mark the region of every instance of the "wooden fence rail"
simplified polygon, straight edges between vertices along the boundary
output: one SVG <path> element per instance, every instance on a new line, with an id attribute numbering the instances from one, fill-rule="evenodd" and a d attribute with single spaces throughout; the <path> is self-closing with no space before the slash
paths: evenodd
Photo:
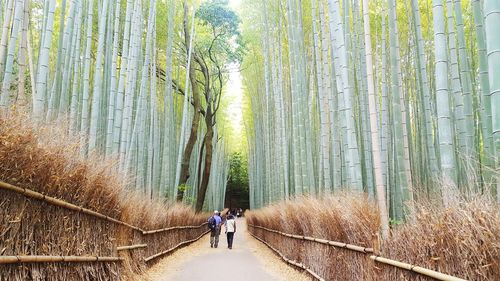
<path id="1" fill-rule="evenodd" d="M 138 231 L 144 231 L 140 228 L 127 223 L 110 217 L 94 211 L 67 202 L 56 198 L 45 195 L 41 193 L 24 188 L 19 187 L 0 181 L 0 188 L 6 190 L 12 191 L 23 195 L 27 197 L 33 198 L 50 204 L 56 206 L 75 211 L 83 213 L 114 223 L 119 224 Z"/>
<path id="2" fill-rule="evenodd" d="M 39 263 L 62 262 L 116 262 L 120 261 L 120 262 L 124 259 L 120 257 L 109 257 L 87 256 L 50 256 L 32 255 L 27 256 L 0 256 L 0 264 L 26 263 Z"/>
<path id="3" fill-rule="evenodd" d="M 466 280 L 439 272 L 398 261 L 397 261 L 374 255 L 370 255 L 371 259 L 377 262 L 414 272 L 423 275 L 439 280 L 450 281 L 466 281 Z M 265 231 L 278 234 L 287 237 L 301 240 L 310 241 L 333 246 L 347 249 L 367 254 L 373 253 L 373 249 L 339 242 L 299 235 L 290 234 L 260 226 L 248 224 L 249 227 L 261 229 Z M 281 256 L 284 260 L 290 263 L 287 258 L 283 256 L 280 252 L 267 243 L 250 232 L 251 234 Z M 304 267 L 300 263 L 297 266 L 305 269 L 318 280 L 324 280 L 315 273 Z M 292 264 L 296 263 L 294 260 Z"/>
<path id="4" fill-rule="evenodd" d="M 321 281 L 325 281 L 325 279 L 321 277 L 316 273 L 307 267 L 303 264 L 293 260 L 289 259 L 283 254 L 278 250 L 269 244 L 269 243 L 262 239 L 257 236 L 251 232 L 249 232 L 252 236 L 263 243 L 272 250 L 278 255 L 286 262 L 300 268 L 305 270 L 312 276 L 317 280 Z"/>
<path id="5" fill-rule="evenodd" d="M 206 222 L 193 226 L 176 226 L 153 230 L 146 230 L 100 213 L 82 207 L 29 189 L 16 186 L 0 181 L 0 189 L 6 190 L 24 195 L 24 196 L 45 202 L 52 205 L 82 213 L 110 222 L 121 225 L 139 232 L 141 235 L 147 235 L 159 233 L 179 229 L 181 230 L 198 229 L 208 224 Z M 0 264 L 25 263 L 60 262 L 114 262 L 124 260 L 120 257 L 107 257 L 85 256 L 26 256 L 20 255 L 18 256 L 0 256 Z M 197 238 L 182 242 L 171 248 L 144 259 L 146 262 L 173 251 L 182 246 L 198 240 L 210 231 L 206 231 Z M 117 247 L 117 251 L 129 250 L 147 247 L 147 244 L 136 244 L 138 245 L 121 246 Z"/>
<path id="6" fill-rule="evenodd" d="M 148 262 L 156 258 L 164 255 L 168 253 L 173 251 L 179 247 L 194 242 L 198 240 L 209 232 L 211 231 L 209 230 L 207 230 L 199 236 L 193 239 L 182 242 L 171 248 L 161 252 L 153 255 L 144 259 L 145 262 Z"/>
<path id="7" fill-rule="evenodd" d="M 445 274 L 435 271 L 406 263 L 401 262 L 385 258 L 379 256 L 371 255 L 370 258 L 375 261 L 403 269 L 421 274 L 422 275 L 428 276 L 438 280 L 455 281 L 467 281 L 463 279 Z"/>
<path id="8" fill-rule="evenodd" d="M 306 236 L 290 234 L 275 230 L 259 226 L 249 224 L 249 226 L 256 228 L 262 229 L 266 231 L 271 232 L 282 235 L 287 237 L 301 240 L 305 240 L 315 242 L 322 244 L 325 244 L 340 248 L 343 248 L 363 253 L 373 253 L 373 248 L 369 248 L 350 244 L 334 241 L 323 239 Z"/>
<path id="9" fill-rule="evenodd" d="M 208 224 L 208 222 L 205 222 L 197 226 L 177 226 L 165 228 L 154 230 L 142 231 L 142 234 L 146 235 L 151 234 L 155 234 L 157 233 L 169 231 L 177 229 L 195 229 L 199 228 Z"/>
<path id="10" fill-rule="evenodd" d="M 207 222 L 194 226 L 177 226 L 165 228 L 154 230 L 145 230 L 141 228 L 97 212 L 76 205 L 53 197 L 48 196 L 38 192 L 28 189 L 19 187 L 0 181 L 0 189 L 12 191 L 23 195 L 27 197 L 33 198 L 50 204 L 56 206 L 75 211 L 79 212 L 108 221 L 114 223 L 127 227 L 140 232 L 144 235 L 153 234 L 161 232 L 173 230 L 178 229 L 196 229 L 202 227 L 207 224 Z"/>
<path id="11" fill-rule="evenodd" d="M 132 249 L 145 248 L 149 245 L 146 244 L 139 244 L 135 245 L 123 246 L 118 246 L 117 249 L 117 251 L 132 250 Z"/>

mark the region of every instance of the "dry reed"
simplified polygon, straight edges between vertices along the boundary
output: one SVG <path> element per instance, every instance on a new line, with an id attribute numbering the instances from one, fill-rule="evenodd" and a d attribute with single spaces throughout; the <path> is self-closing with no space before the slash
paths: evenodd
<path id="1" fill-rule="evenodd" d="M 469 280 L 500 280 L 500 212 L 499 205 L 488 197 L 480 196 L 462 202 L 458 201 L 446 208 L 439 207 L 423 204 L 416 207 L 415 219 L 400 226 L 393 231 L 391 238 L 384 242 L 382 246 L 382 255 L 394 259 Z M 428 280 L 419 276 L 384 266 L 380 274 L 388 280 L 407 278 L 413 276 L 412 280 Z"/>
<path id="2" fill-rule="evenodd" d="M 391 237 L 381 243 L 380 256 L 426 268 L 469 280 L 500 280 L 500 206 L 487 197 L 477 197 L 466 202 L 457 202 L 447 208 L 428 204 L 416 206 L 415 219 L 392 229 Z M 377 210 L 373 202 L 360 195 L 341 194 L 333 196 L 327 196 L 322 199 L 302 198 L 270 206 L 261 210 L 247 212 L 246 216 L 249 224 L 261 226 L 291 234 L 295 234 L 331 240 L 378 249 L 377 235 L 379 226 Z M 249 227 L 250 231 L 280 251 L 288 258 L 302 263 L 327 280 L 435 280 L 416 273 L 370 261 L 368 255 L 309 241 L 300 240 L 256 228 Z"/>
<path id="3" fill-rule="evenodd" d="M 123 263 L 93 263 L 79 264 L 57 263 L 10 265 L 0 265 L 0 280 L 131 280 L 149 265 L 144 262 L 144 258 L 169 249 L 182 242 L 196 238 L 208 228 L 202 227 L 196 229 L 174 230 L 144 236 L 141 232 L 88 215 L 59 207 L 6 190 L 0 190 L 0 255 L 53 255 L 76 256 L 82 255 L 105 256 L 119 256 L 124 258 Z M 80 138 L 68 136 L 67 127 L 60 125 L 38 127 L 32 124 L 29 118 L 17 115 L 9 118 L 0 118 L 0 180 L 21 187 L 33 190 L 103 214 L 120 220 L 147 230 L 185 225 L 199 225 L 206 221 L 206 215 L 196 215 L 189 207 L 178 204 L 167 204 L 159 201 L 152 201 L 139 193 L 126 190 L 127 180 L 116 172 L 115 165 L 112 161 L 103 161 L 96 155 L 86 158 L 80 156 Z M 116 246 L 147 244 L 149 247 L 117 252 Z"/>
<path id="4" fill-rule="evenodd" d="M 326 196 L 321 200 L 310 198 L 303 198 L 278 204 L 256 211 L 248 211 L 246 215 L 248 223 L 262 226 L 288 233 L 347 243 L 371 248 L 373 237 L 377 233 L 379 222 L 377 212 L 374 204 L 361 195 L 343 194 L 336 196 Z M 284 237 L 280 234 L 272 233 L 254 228 L 249 228 L 252 232 L 269 243 L 288 258 L 302 263 L 327 280 L 369 280 L 369 276 L 372 276 L 368 266 L 371 262 L 367 255 L 345 249 L 341 249 L 311 241 L 307 241 Z"/>

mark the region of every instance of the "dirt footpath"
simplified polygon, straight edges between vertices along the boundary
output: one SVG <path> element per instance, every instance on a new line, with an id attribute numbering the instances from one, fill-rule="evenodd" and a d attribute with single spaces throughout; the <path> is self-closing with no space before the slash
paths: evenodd
<path id="1" fill-rule="evenodd" d="M 233 250 L 228 250 L 227 245 L 226 237 L 223 232 L 220 239 L 218 248 L 210 248 L 209 239 L 209 235 L 163 259 L 146 273 L 145 279 L 157 281 L 209 281 L 213 280 L 220 281 L 249 281 L 253 280 L 266 281 L 291 280 L 311 280 L 308 275 L 289 266 L 263 244 L 252 237 L 248 233 L 246 227 L 246 221 L 240 217 L 237 221 L 237 230 L 233 244 Z"/>

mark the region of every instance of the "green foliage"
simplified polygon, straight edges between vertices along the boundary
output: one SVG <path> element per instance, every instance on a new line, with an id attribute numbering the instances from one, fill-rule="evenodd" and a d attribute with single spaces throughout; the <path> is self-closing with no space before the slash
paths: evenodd
<path id="1" fill-rule="evenodd" d="M 399 220 L 391 218 L 389 218 L 389 225 L 392 227 L 398 226 L 403 224 L 404 222 L 403 220 Z"/>
<path id="2" fill-rule="evenodd" d="M 245 47 L 239 31 L 239 25 L 241 21 L 237 14 L 228 6 L 228 0 L 212 0 L 202 4 L 196 12 L 196 17 L 199 21 L 201 27 L 198 32 L 197 43 L 197 47 L 202 49 L 200 51 L 209 56 L 212 61 L 221 65 L 225 65 L 232 62 L 241 62 L 243 58 Z"/>
<path id="3" fill-rule="evenodd" d="M 230 166 L 228 187 L 240 188 L 248 191 L 248 187 L 249 183 L 248 178 L 248 165 L 246 159 L 242 156 L 241 152 L 237 152 L 232 154 L 229 163 Z"/>
<path id="4" fill-rule="evenodd" d="M 217 33 L 227 35 L 238 34 L 238 25 L 240 20 L 236 13 L 227 7 L 229 1 L 219 0 L 212 0 L 201 5 L 197 12 L 196 16 L 200 20 L 203 25 L 208 26 L 218 31 Z"/>
<path id="5" fill-rule="evenodd" d="M 229 179 L 227 184 L 226 197 L 226 207 L 236 208 L 242 208 L 244 209 L 249 208 L 249 189 L 248 166 L 248 161 L 240 152 L 236 152 L 231 155 L 229 162 Z"/>
<path id="6" fill-rule="evenodd" d="M 190 189 L 190 186 L 186 184 L 182 184 L 178 186 L 178 191 L 181 192 L 185 192 Z"/>

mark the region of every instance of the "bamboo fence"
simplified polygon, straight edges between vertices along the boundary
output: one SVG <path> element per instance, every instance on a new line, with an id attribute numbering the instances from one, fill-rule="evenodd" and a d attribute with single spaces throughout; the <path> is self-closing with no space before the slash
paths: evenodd
<path id="1" fill-rule="evenodd" d="M 307 267 L 303 264 L 293 260 L 289 259 L 283 254 L 278 250 L 262 239 L 257 236 L 251 232 L 249 232 L 252 236 L 263 243 L 277 254 L 286 262 L 300 268 L 305 270 L 312 276 L 317 280 L 324 281 L 325 281 L 325 279 L 321 277 L 316 273 Z"/>
<path id="2" fill-rule="evenodd" d="M 184 245 L 194 242 L 198 240 L 209 232 L 211 231 L 209 230 L 206 231 L 196 238 L 182 242 L 171 248 L 164 251 L 158 253 L 149 257 L 145 258 L 144 259 L 145 262 L 148 262 L 156 258 L 164 255 L 175 250 L 176 249 Z"/>
<path id="3" fill-rule="evenodd" d="M 45 195 L 41 193 L 37 192 L 24 188 L 19 187 L 0 181 L 0 188 L 6 190 L 12 191 L 23 195 L 27 197 L 33 198 L 50 204 L 56 206 L 75 211 L 79 212 L 108 221 L 114 223 L 142 232 L 145 231 L 140 228 L 102 214 L 79 206 L 75 205 L 59 199 Z"/>
<path id="4" fill-rule="evenodd" d="M 118 246 L 117 249 L 117 251 L 129 250 L 141 248 L 145 248 L 149 245 L 145 244 L 139 244 L 135 245 L 123 246 Z"/>
<path id="5" fill-rule="evenodd" d="M 370 258 L 375 261 L 396 267 L 404 269 L 428 276 L 438 280 L 457 281 L 467 281 L 463 279 L 445 274 L 435 271 L 405 263 L 385 258 L 379 256 L 371 255 Z"/>
<path id="6" fill-rule="evenodd" d="M 119 224 L 140 232 L 141 234 L 146 235 L 169 231 L 177 229 L 197 229 L 207 224 L 207 222 L 201 224 L 197 226 L 177 226 L 153 230 L 144 230 L 138 227 L 119 220 L 85 208 L 24 188 L 19 187 L 0 181 L 0 188 L 22 194 L 27 197 L 33 198 L 53 205 L 83 213 L 114 223 Z M 0 264 L 21 263 L 65 262 L 114 262 L 123 260 L 123 258 L 117 257 L 75 256 L 0 256 Z M 250 224 L 248 226 L 260 229 L 294 239 L 304 240 L 346 249 L 363 253 L 373 253 L 373 248 L 369 248 L 340 242 L 323 239 L 300 235 L 290 234 L 276 230 Z M 459 278 L 424 268 L 374 255 L 370 255 L 371 260 L 392 266 L 411 271 L 440 280 L 460 281 L 464 281 L 464 279 Z M 301 263 L 289 259 L 269 244 L 252 233 L 250 234 L 265 244 L 274 251 L 287 262 L 305 270 L 318 280 L 325 280 Z M 180 247 L 198 240 L 210 231 L 206 231 L 196 238 L 182 242 L 171 248 L 151 256 L 143 259 L 147 262 L 171 252 Z M 139 244 L 137 245 L 123 246 L 117 247 L 117 251 L 128 250 L 147 247 L 147 244 Z"/>
<path id="7" fill-rule="evenodd" d="M 198 229 L 208 224 L 205 222 L 196 226 L 177 226 L 153 230 L 144 230 L 138 227 L 108 216 L 67 202 L 29 189 L 19 187 L 0 181 L 0 189 L 6 190 L 21 194 L 27 197 L 42 201 L 52 205 L 86 214 L 103 220 L 118 224 L 139 232 L 140 234 L 145 235 L 154 234 L 179 229 L 183 230 L 190 229 Z M 60 262 L 114 262 L 124 260 L 120 257 L 108 257 L 86 256 L 0 256 L 0 264 L 23 263 Z M 198 240 L 210 231 L 206 231 L 195 239 L 182 242 L 171 248 L 144 259 L 146 262 L 173 251 L 182 246 Z M 121 251 L 142 248 L 146 248 L 148 244 L 135 244 L 137 245 L 122 246 L 116 247 L 117 251 Z"/>
<path id="8" fill-rule="evenodd" d="M 262 229 L 267 231 L 279 234 L 283 236 L 301 240 L 305 240 L 315 242 L 322 244 L 330 245 L 335 247 L 348 249 L 351 250 L 363 253 L 373 253 L 373 248 L 368 248 L 350 244 L 334 241 L 323 239 L 306 236 L 290 234 L 283 232 L 259 226 L 249 224 L 249 226 L 256 228 Z"/>
<path id="9" fill-rule="evenodd" d="M 466 280 L 439 272 L 406 263 L 401 262 L 374 255 L 370 255 L 371 259 L 377 262 L 414 272 L 423 275 L 439 280 L 450 281 L 466 281 Z M 287 237 L 301 240 L 310 241 L 318 243 L 351 250 L 367 254 L 373 253 L 373 248 L 367 248 L 335 241 L 332 241 L 324 239 L 320 239 L 306 236 L 290 234 L 260 226 L 258 226 L 251 224 L 247 225 L 251 227 L 260 229 Z M 306 267 L 299 263 L 297 265 L 295 261 L 291 262 L 278 251 L 262 239 L 250 232 L 250 234 L 265 244 L 279 255 L 286 261 L 304 269 L 317 279 L 320 280 L 324 280 L 315 273 L 310 271 Z"/>
<path id="10" fill-rule="evenodd" d="M 174 230 L 179 229 L 196 229 L 201 227 L 207 224 L 207 221 L 201 224 L 196 226 L 177 226 L 165 228 L 154 230 L 144 230 L 138 227 L 108 216 L 67 202 L 56 198 L 45 195 L 41 193 L 24 188 L 19 187 L 0 181 L 0 189 L 12 191 L 23 195 L 27 197 L 33 198 L 50 204 L 56 206 L 75 211 L 79 212 L 117 224 L 122 225 L 129 228 L 140 232 L 144 235 L 153 234 L 161 232 Z"/>
<path id="11" fill-rule="evenodd" d="M 110 257 L 88 256 L 52 256 L 32 255 L 27 256 L 0 256 L 0 264 L 26 263 L 40 263 L 63 262 L 114 262 L 123 261 L 123 258 L 119 257 Z"/>
<path id="12" fill-rule="evenodd" d="M 179 229 L 196 229 L 201 227 L 207 224 L 209 222 L 205 222 L 197 226 L 177 226 L 165 228 L 154 230 L 142 231 L 142 234 L 146 235 L 151 234 L 155 234 L 157 233 L 169 231 Z"/>

